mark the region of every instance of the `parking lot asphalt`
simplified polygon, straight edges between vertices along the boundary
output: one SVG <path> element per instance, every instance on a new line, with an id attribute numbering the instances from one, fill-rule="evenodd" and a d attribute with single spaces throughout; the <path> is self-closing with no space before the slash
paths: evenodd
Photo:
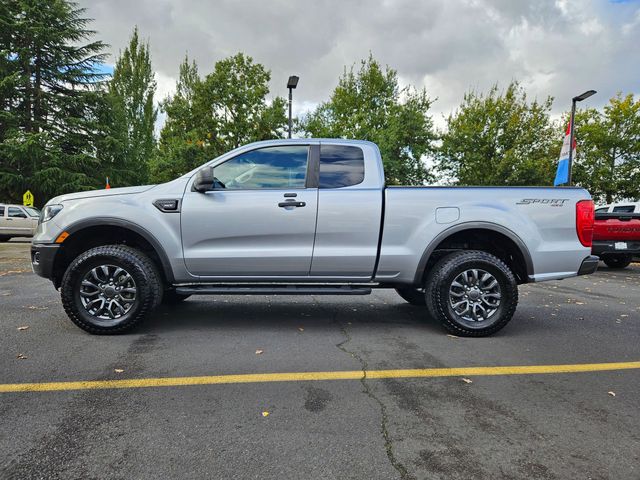
<path id="1" fill-rule="evenodd" d="M 141 328 L 130 334 L 106 337 L 88 335 L 70 323 L 51 284 L 30 272 L 27 242 L 0 243 L 0 390 L 10 384 L 93 381 L 163 379 L 248 374 L 319 372 L 363 372 L 350 379 L 261 381 L 259 376 L 247 383 L 206 382 L 202 385 L 154 386 L 127 388 L 92 388 L 0 393 L 0 478 L 119 478 L 398 479 L 640 479 L 640 369 L 513 375 L 472 375 L 366 378 L 367 371 L 469 367 L 581 365 L 640 361 L 640 265 L 617 271 L 602 267 L 595 275 L 520 287 L 520 305 L 511 324 L 491 338 L 469 339 L 450 336 L 421 309 L 405 303 L 394 291 L 379 290 L 368 296 L 210 296 L 192 297 L 179 306 L 158 309 Z"/>

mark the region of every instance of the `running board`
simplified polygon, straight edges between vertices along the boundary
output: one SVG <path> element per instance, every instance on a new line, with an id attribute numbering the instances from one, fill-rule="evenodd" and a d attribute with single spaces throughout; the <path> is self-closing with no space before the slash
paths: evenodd
<path id="1" fill-rule="evenodd" d="M 202 285 L 193 285 L 189 286 L 180 286 L 175 288 L 176 294 L 187 295 L 221 295 L 225 294 L 238 295 L 367 295 L 371 293 L 371 288 L 367 287 L 343 285 L 337 286 L 299 285 L 276 285 L 234 286 Z"/>

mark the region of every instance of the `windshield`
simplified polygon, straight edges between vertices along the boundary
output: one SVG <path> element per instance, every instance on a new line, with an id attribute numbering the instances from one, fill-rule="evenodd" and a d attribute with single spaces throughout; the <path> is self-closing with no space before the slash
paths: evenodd
<path id="1" fill-rule="evenodd" d="M 31 207 L 24 207 L 24 209 L 30 217 L 38 217 L 40 216 L 40 212 L 37 208 Z"/>

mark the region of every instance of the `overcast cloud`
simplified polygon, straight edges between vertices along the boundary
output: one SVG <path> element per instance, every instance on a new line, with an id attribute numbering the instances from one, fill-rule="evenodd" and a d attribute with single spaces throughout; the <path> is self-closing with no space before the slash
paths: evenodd
<path id="1" fill-rule="evenodd" d="M 571 96 L 593 87 L 599 95 L 588 100 L 590 105 L 601 106 L 618 91 L 640 94 L 640 1 L 574 0 L 433 0 L 361 1 L 173 0 L 80 0 L 100 38 L 111 45 L 110 52 L 115 56 L 127 43 L 134 25 L 138 25 L 142 36 L 149 40 L 160 96 L 172 92 L 180 63 L 186 52 L 197 61 L 201 74 L 210 72 L 216 61 L 242 50 L 272 71 L 272 95 L 286 95 L 285 83 L 289 75 L 296 74 L 301 78 L 295 94 L 295 112 L 300 113 L 328 97 L 344 68 L 372 53 L 375 58 L 397 70 L 402 83 L 426 87 L 430 96 L 437 99 L 432 109 L 436 122 L 455 108 L 469 89 L 486 90 L 495 82 L 505 85 L 513 79 L 520 80 L 532 97 L 554 96 L 554 114 L 569 108 Z"/>

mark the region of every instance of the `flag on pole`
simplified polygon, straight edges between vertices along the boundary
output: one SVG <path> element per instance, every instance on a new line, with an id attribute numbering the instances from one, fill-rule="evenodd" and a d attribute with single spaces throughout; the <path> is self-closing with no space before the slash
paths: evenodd
<path id="1" fill-rule="evenodd" d="M 556 186 L 568 183 L 569 179 L 569 149 L 571 128 L 571 124 L 569 121 L 566 131 L 558 163 L 556 176 L 554 182 L 554 186 Z M 574 136 L 572 157 L 575 161 L 576 155 L 576 141 Z"/>
<path id="2" fill-rule="evenodd" d="M 106 184 L 105 189 L 110 189 L 109 177 L 106 177 Z"/>

